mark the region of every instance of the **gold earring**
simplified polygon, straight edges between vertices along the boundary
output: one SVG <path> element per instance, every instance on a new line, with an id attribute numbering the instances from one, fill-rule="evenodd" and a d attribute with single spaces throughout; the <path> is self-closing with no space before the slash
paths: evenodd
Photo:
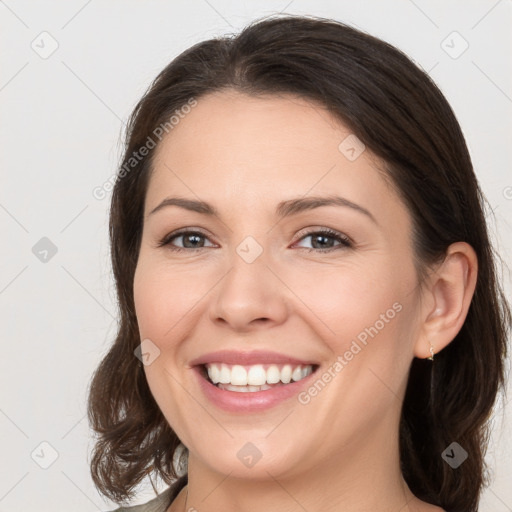
<path id="1" fill-rule="evenodd" d="M 430 351 L 431 355 L 427 358 L 432 361 L 434 360 L 434 350 L 433 346 L 431 342 L 429 342 L 430 344 Z"/>

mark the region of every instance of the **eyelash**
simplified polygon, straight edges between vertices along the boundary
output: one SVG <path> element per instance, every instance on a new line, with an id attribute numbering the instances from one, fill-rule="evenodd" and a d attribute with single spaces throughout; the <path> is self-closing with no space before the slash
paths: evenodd
<path id="1" fill-rule="evenodd" d="M 351 248 L 353 245 L 350 239 L 340 233 L 328 228 L 324 228 L 305 233 L 297 242 L 298 242 L 312 235 L 322 235 L 334 238 L 341 243 L 337 245 L 324 250 L 320 249 L 301 247 L 300 249 L 310 252 L 323 252 L 321 253 L 331 252 L 338 249 Z M 193 250 L 194 251 L 208 248 L 206 247 L 192 248 L 178 247 L 171 244 L 172 240 L 181 236 L 188 235 L 198 235 L 205 238 L 209 238 L 205 234 L 200 231 L 197 231 L 184 229 L 180 231 L 174 232 L 164 237 L 157 245 L 157 247 L 161 247 L 168 246 L 169 250 L 176 252 Z"/>

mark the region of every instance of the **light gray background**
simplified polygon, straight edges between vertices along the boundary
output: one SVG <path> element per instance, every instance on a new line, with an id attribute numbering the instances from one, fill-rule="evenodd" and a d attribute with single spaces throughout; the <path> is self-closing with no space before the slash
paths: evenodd
<path id="1" fill-rule="evenodd" d="M 498 221 L 491 225 L 503 258 L 509 262 L 512 251 L 512 183 L 510 150 L 512 127 L 511 47 L 512 1 L 447 1 L 406 0 L 396 1 L 276 1 L 193 0 L 185 2 L 76 0 L 65 2 L 0 0 L 0 48 L 1 163 L 0 216 L 2 243 L 0 274 L 0 304 L 2 332 L 2 356 L 0 360 L 0 512 L 73 510 L 79 512 L 113 509 L 96 491 L 89 476 L 88 459 L 92 441 L 85 415 L 86 392 L 91 374 L 116 332 L 116 302 L 110 268 L 107 232 L 107 217 L 110 195 L 99 201 L 91 193 L 114 173 L 120 154 L 120 133 L 129 113 L 151 80 L 176 55 L 198 41 L 220 34 L 238 32 L 249 20 L 274 12 L 302 13 L 335 18 L 350 23 L 401 48 L 431 75 L 451 102 L 466 135 L 478 177 Z M 493 468 L 493 483 L 483 496 L 481 512 L 512 511 L 511 406 L 504 397 L 495 415 L 491 449 L 487 458 Z M 45 236 L 58 248 L 55 255 L 40 253 L 37 258 L 32 248 Z M 151 488 L 140 495 L 139 503 L 152 497 Z M 505 275 L 506 288 L 510 292 L 510 277 Z M 466 43 L 469 49 L 456 58 Z M 47 55 L 57 43 L 56 52 Z"/>

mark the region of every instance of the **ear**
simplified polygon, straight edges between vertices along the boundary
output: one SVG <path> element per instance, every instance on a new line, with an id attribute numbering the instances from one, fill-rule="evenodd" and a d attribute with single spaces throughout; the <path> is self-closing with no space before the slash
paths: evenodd
<path id="1" fill-rule="evenodd" d="M 422 296 L 420 333 L 414 348 L 414 355 L 419 358 L 425 358 L 430 357 L 430 343 L 436 355 L 455 338 L 464 323 L 476 286 L 478 263 L 476 253 L 470 245 L 464 242 L 457 242 L 450 245 L 443 261 L 433 273 L 427 278 Z"/>

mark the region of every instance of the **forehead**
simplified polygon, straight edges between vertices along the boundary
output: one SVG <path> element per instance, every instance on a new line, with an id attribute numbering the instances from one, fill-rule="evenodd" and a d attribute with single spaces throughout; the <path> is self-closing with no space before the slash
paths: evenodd
<path id="1" fill-rule="evenodd" d="M 396 203 L 397 198 L 377 168 L 378 162 L 366 149 L 354 160 L 362 148 L 346 126 L 332 116 L 324 106 L 295 96 L 249 96 L 233 91 L 213 93 L 199 99 L 197 105 L 191 109 L 162 141 L 157 148 L 146 200 L 146 213 L 170 193 L 204 199 L 222 208 L 222 206 L 259 209 L 266 205 L 272 206 L 284 198 L 337 193 L 355 202 L 385 209 L 389 202 Z M 356 142 L 355 152 L 346 153 Z"/>

